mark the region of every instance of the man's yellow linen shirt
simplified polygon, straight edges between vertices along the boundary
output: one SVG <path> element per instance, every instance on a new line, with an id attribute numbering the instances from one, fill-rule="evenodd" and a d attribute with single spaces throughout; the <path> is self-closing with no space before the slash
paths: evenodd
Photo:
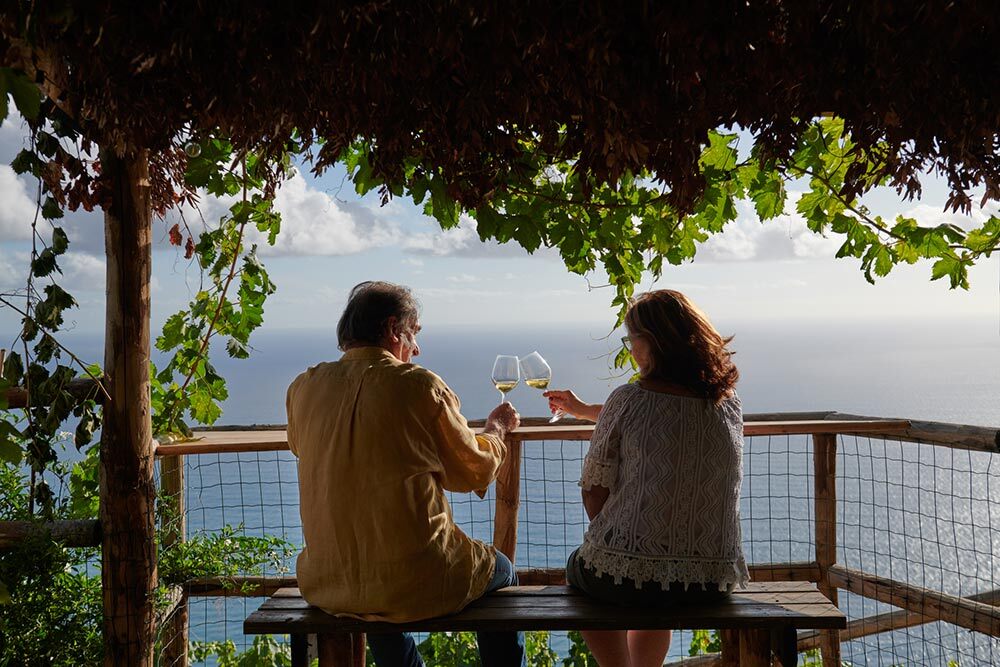
<path id="1" fill-rule="evenodd" d="M 339 361 L 319 364 L 298 376 L 287 392 L 288 440 L 291 451 L 297 456 L 301 514 L 305 546 L 297 561 L 297 580 L 305 600 L 331 613 L 399 623 L 456 612 L 484 593 L 496 567 L 493 547 L 467 537 L 455 523 L 443 490 L 465 492 L 487 488 L 506 453 L 505 443 L 498 436 L 476 436 L 460 413 L 459 399 L 437 375 L 416 365 L 403 363 L 381 347 L 365 347 L 348 350 Z"/>

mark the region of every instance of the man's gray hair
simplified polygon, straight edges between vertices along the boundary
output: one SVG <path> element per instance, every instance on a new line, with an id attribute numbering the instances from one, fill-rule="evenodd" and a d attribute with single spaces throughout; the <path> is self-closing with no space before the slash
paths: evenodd
<path id="1" fill-rule="evenodd" d="M 387 333 L 386 325 L 389 317 L 395 317 L 402 326 L 413 326 L 419 317 L 419 304 L 413 296 L 409 288 L 384 281 L 366 281 L 357 285 L 351 290 L 348 301 L 337 327 L 338 345 L 341 350 L 361 345 L 379 345 Z"/>

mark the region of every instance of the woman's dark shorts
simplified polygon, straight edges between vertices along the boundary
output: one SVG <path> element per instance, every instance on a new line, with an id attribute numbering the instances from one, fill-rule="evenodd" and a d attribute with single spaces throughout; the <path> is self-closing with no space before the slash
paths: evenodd
<path id="1" fill-rule="evenodd" d="M 624 606 L 665 606 L 679 604 L 704 603 L 718 601 L 728 597 L 729 593 L 718 588 L 716 584 L 690 584 L 686 591 L 682 582 L 673 582 L 666 591 L 658 582 L 644 582 L 641 588 L 637 588 L 633 579 L 623 578 L 620 583 L 615 583 L 614 578 L 606 574 L 598 575 L 595 570 L 586 565 L 578 555 L 578 548 L 569 557 L 566 568 L 568 583 L 593 597 L 607 602 Z"/>

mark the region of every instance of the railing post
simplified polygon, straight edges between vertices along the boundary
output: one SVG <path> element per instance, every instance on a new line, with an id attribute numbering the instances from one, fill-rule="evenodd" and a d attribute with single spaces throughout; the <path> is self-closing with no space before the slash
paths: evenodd
<path id="1" fill-rule="evenodd" d="M 513 563 L 515 559 L 520 493 L 520 476 L 521 440 L 517 433 L 511 433 L 506 437 L 507 454 L 499 469 L 496 480 L 496 499 L 493 542 L 496 549 L 506 555 Z"/>
<path id="2" fill-rule="evenodd" d="M 160 502 L 169 503 L 169 511 L 164 513 L 161 525 L 163 549 L 170 549 L 173 545 L 185 541 L 186 531 L 186 513 L 184 493 L 184 456 L 163 456 L 160 461 L 161 471 L 161 485 Z M 161 634 L 162 655 L 161 664 L 165 667 L 187 667 L 188 661 L 189 620 L 188 615 L 188 596 L 186 592 L 181 592 L 181 599 L 166 622 Z"/>
<path id="3" fill-rule="evenodd" d="M 838 589 L 831 583 L 829 568 L 837 563 L 836 473 L 837 434 L 814 434 L 813 439 L 814 461 L 815 519 L 815 553 L 820 575 L 817 588 L 836 605 L 838 605 Z M 823 630 L 821 634 L 820 646 L 822 654 L 823 667 L 841 667 L 840 630 Z"/>

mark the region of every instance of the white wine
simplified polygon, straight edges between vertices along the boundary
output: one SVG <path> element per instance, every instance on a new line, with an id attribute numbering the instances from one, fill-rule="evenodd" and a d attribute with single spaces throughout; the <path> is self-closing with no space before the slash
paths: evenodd
<path id="1" fill-rule="evenodd" d="M 519 381 L 514 381 L 494 381 L 494 384 L 497 389 L 504 394 L 505 394 L 515 388 Z"/>
<path id="2" fill-rule="evenodd" d="M 536 389 L 544 390 L 548 387 L 550 380 L 549 378 L 540 378 L 538 379 L 526 379 L 525 383 L 529 386 Z"/>

